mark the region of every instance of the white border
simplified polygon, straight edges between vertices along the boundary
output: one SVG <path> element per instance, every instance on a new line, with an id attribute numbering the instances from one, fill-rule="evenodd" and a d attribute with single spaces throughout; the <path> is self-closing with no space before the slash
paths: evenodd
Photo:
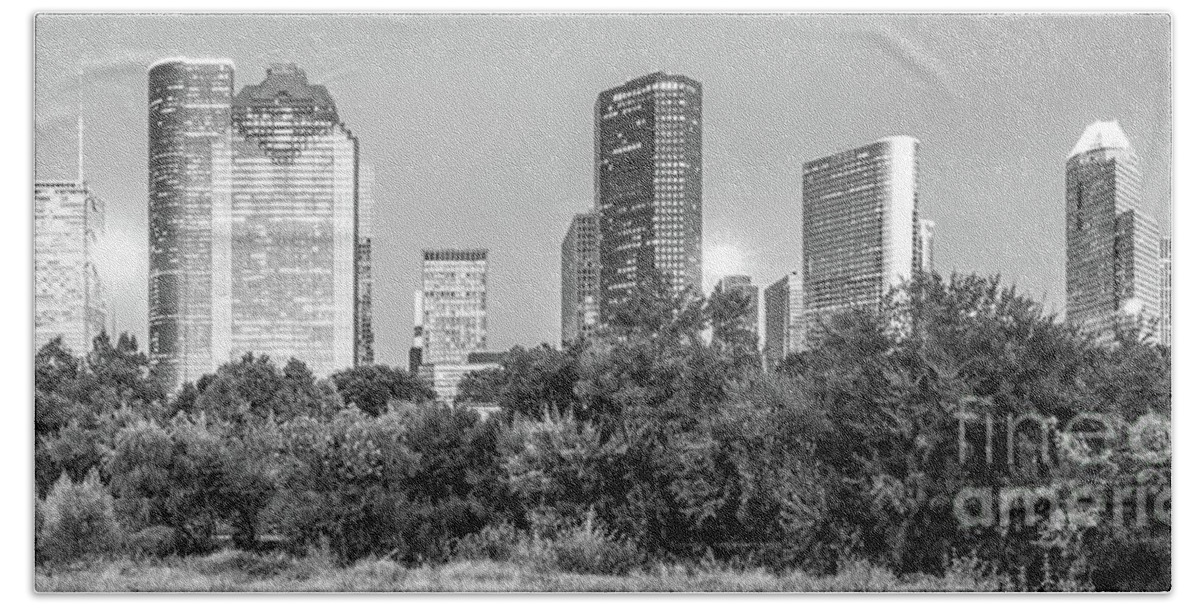
<path id="1" fill-rule="evenodd" d="M 136 12 L 161 12 L 166 4 L 143 0 L 93 6 L 80 2 L 30 2 L 19 0 L 4 5 L 2 26 L 10 87 L 4 98 L 5 115 L 18 133 L 5 148 L 2 169 L 9 218 L 0 225 L 5 285 L 15 286 L 2 304 L 10 336 L 1 366 L 10 421 L 5 425 L 5 486 L 11 498 L 3 504 L 8 538 L 2 569 L 6 599 L 17 605 L 35 601 L 79 601 L 108 606 L 161 601 L 167 596 L 34 596 L 32 592 L 32 361 L 32 206 L 29 202 L 32 183 L 32 119 L 33 13 L 40 11 L 94 11 L 103 9 Z M 582 1 L 571 4 L 529 0 L 505 4 L 448 0 L 412 2 L 361 0 L 342 6 L 299 0 L 260 1 L 253 5 L 229 0 L 173 6 L 171 10 L 283 12 L 343 10 L 368 11 L 701 11 L 930 11 L 1170 11 L 1174 18 L 1174 176 L 1197 165 L 1197 150 L 1177 143 L 1200 140 L 1197 128 L 1200 107 L 1195 78 L 1200 15 L 1193 2 L 1171 0 L 1149 4 L 1109 1 L 997 2 L 968 6 L 961 2 L 942 0 L 902 6 L 873 1 L 793 2 L 760 0 L 748 3 L 693 1 L 620 0 L 609 2 Z M 643 595 L 639 596 L 584 595 L 566 597 L 549 595 L 437 596 L 319 596 L 211 595 L 178 598 L 189 603 L 250 605 L 263 602 L 364 601 L 517 605 L 529 602 L 592 604 L 613 601 L 641 603 L 709 604 L 731 600 L 794 606 L 797 602 L 827 604 L 962 602 L 965 597 L 953 595 L 869 596 L 806 595 L 752 596 Z M 1176 480 L 1173 500 L 1183 506 L 1174 522 L 1174 591 L 1168 596 L 984 596 L 983 602 L 1019 602 L 1023 604 L 1088 605 L 1127 600 L 1194 604 L 1198 597 L 1197 526 L 1185 516 L 1196 503 L 1195 482 L 1188 483 L 1197 468 L 1195 452 L 1186 440 L 1174 442 Z M 1185 313 L 1196 300 L 1191 261 L 1196 260 L 1197 246 L 1189 238 L 1175 238 L 1175 264 L 1175 311 L 1185 312 L 1174 320 L 1177 371 L 1195 371 L 1196 329 Z M 1190 180 L 1173 179 L 1175 230 L 1182 235 L 1199 223 L 1200 193 Z M 1187 373 L 1176 373 L 1174 426 L 1184 433 L 1197 427 L 1195 383 Z"/>

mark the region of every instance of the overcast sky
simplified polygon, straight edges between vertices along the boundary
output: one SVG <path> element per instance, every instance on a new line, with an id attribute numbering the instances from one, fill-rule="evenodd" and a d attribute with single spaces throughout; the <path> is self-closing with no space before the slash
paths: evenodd
<path id="1" fill-rule="evenodd" d="M 412 294 L 419 281 L 419 250 L 426 247 L 489 247 L 489 348 L 559 341 L 559 245 L 572 216 L 592 206 L 592 107 L 599 91 L 655 70 L 682 73 L 704 86 L 704 230 L 706 286 L 728 272 L 748 273 L 763 286 L 800 267 L 801 163 L 892 134 L 915 135 L 921 142 L 921 216 L 936 221 L 935 266 L 938 270 L 996 274 L 1059 311 L 1065 299 L 1064 166 L 1066 156 L 1089 122 L 1118 119 L 1144 163 L 1144 209 L 1170 232 L 1171 24 L 1166 16 L 943 16 L 939 15 L 597 16 L 262 16 L 40 16 L 36 22 L 35 142 L 37 179 L 73 179 L 76 171 L 76 116 L 82 103 L 85 178 L 108 204 L 108 254 L 102 272 L 113 298 L 118 328 L 146 337 L 147 207 L 146 67 L 159 58 L 181 55 L 230 58 L 236 64 L 235 87 L 259 83 L 271 62 L 295 62 L 334 96 L 341 118 L 359 139 L 362 160 L 376 166 L 375 296 L 377 360 L 404 366 L 411 338 Z"/>

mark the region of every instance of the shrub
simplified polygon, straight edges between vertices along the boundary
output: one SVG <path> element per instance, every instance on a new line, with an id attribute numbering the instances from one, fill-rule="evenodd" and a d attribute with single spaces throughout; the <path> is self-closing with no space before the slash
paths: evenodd
<path id="1" fill-rule="evenodd" d="M 500 524 L 487 526 L 478 532 L 461 538 L 455 545 L 455 553 L 458 558 L 466 560 L 488 560 L 500 562 L 512 559 L 516 553 L 519 544 L 527 540 L 527 536 L 520 533 L 509 523 L 505 522 Z"/>
<path id="2" fill-rule="evenodd" d="M 61 564 L 79 560 L 90 556 L 107 554 L 113 548 L 117 535 L 112 497 L 101 483 L 97 472 L 93 469 L 81 483 L 73 483 L 65 473 L 56 482 L 45 500 L 41 505 L 43 509 L 41 526 L 37 533 L 35 543 L 35 557 L 38 562 L 50 564 Z"/>
<path id="3" fill-rule="evenodd" d="M 234 549 L 226 549 L 199 559 L 195 563 L 196 570 L 202 573 L 211 575 L 228 574 L 240 574 L 257 579 L 270 578 L 288 570 L 293 563 L 292 558 L 283 553 L 260 554 Z"/>
<path id="4" fill-rule="evenodd" d="M 560 532 L 553 541 L 550 546 L 556 568 L 561 571 L 581 574 L 626 575 L 640 564 L 640 555 L 636 547 L 630 542 L 619 537 L 593 521 L 593 516 L 590 514 L 582 524 L 568 528 Z"/>
<path id="5" fill-rule="evenodd" d="M 177 531 L 172 527 L 160 525 L 145 528 L 129 535 L 125 540 L 124 547 L 127 554 L 135 559 L 150 558 L 159 558 L 178 553 Z"/>

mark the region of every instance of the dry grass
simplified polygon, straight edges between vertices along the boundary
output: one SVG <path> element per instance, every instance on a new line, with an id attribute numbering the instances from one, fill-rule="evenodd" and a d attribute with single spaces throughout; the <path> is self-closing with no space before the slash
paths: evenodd
<path id="1" fill-rule="evenodd" d="M 513 564 L 488 561 L 461 561 L 444 565 L 407 568 L 388 560 L 366 560 L 345 568 L 334 567 L 323 557 L 294 559 L 278 555 L 257 556 L 233 551 L 224 551 L 210 556 L 140 563 L 124 559 L 53 570 L 37 570 L 35 585 L 38 592 L 293 592 L 712 592 L 994 591 L 1003 589 L 1001 581 L 972 572 L 951 573 L 943 577 L 898 577 L 883 568 L 853 563 L 834 576 L 814 576 L 800 571 L 780 576 L 763 570 L 694 569 L 662 565 L 623 576 L 587 575 L 540 571 Z"/>

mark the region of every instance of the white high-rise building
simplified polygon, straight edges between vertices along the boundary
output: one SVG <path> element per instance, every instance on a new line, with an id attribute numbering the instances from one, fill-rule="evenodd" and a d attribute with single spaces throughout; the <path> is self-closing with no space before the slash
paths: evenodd
<path id="1" fill-rule="evenodd" d="M 361 208 L 358 142 L 339 118 L 332 96 L 324 86 L 309 84 L 305 73 L 293 64 L 272 64 L 262 83 L 246 86 L 234 97 L 233 65 L 225 60 L 168 59 L 153 65 L 149 71 L 150 117 L 150 355 L 173 387 L 194 380 L 247 352 L 267 355 L 280 362 L 296 357 L 320 377 L 368 360 L 370 277 L 369 186 Z"/>
<path id="2" fill-rule="evenodd" d="M 97 269 L 97 240 L 104 232 L 104 204 L 85 184 L 74 182 L 36 182 L 34 191 L 35 348 L 39 348 L 60 335 L 64 346 L 78 357 L 90 352 L 92 339 L 105 328 L 107 317 L 105 296 Z"/>
<path id="3" fill-rule="evenodd" d="M 423 251 L 421 322 L 423 342 L 422 365 L 447 364 L 465 364 L 471 352 L 487 351 L 487 249 L 437 249 Z"/>

